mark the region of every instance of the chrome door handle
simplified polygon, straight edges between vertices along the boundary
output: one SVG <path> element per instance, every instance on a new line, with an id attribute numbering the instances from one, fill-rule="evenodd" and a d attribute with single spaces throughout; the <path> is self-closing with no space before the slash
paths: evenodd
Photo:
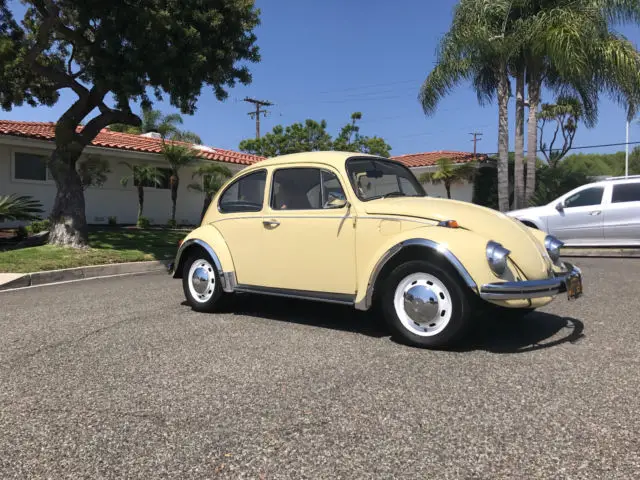
<path id="1" fill-rule="evenodd" d="M 263 222 L 262 222 L 265 227 L 276 227 L 280 225 L 280 222 L 276 220 L 272 219 L 270 220 L 263 220 Z"/>
<path id="2" fill-rule="evenodd" d="M 601 211 L 594 211 L 590 212 L 591 217 L 592 216 L 599 215 L 601 214 Z"/>

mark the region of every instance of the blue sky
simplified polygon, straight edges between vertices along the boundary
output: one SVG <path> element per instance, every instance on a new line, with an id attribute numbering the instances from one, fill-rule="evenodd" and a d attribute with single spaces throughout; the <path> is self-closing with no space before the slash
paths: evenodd
<path id="1" fill-rule="evenodd" d="M 247 96 L 275 102 L 267 118 L 262 118 L 262 134 L 278 124 L 287 125 L 307 118 L 327 120 L 329 131 L 334 135 L 354 111 L 363 112 L 362 134 L 382 136 L 392 147 L 392 155 L 438 150 L 455 150 L 470 151 L 472 147 L 470 132 L 477 131 L 484 133 L 478 151 L 497 152 L 497 105 L 480 107 L 471 88 L 463 84 L 441 103 L 435 115 L 426 118 L 417 101 L 419 86 L 434 64 L 436 47 L 441 36 L 448 29 L 455 0 L 400 0 L 393 2 L 378 0 L 256 0 L 262 12 L 262 24 L 256 31 L 262 57 L 261 63 L 250 65 L 253 76 L 252 85 L 235 87 L 225 102 L 218 102 L 210 90 L 204 89 L 195 116 L 185 116 L 184 128 L 197 132 L 208 145 L 236 150 L 241 139 L 255 136 L 255 122 L 247 114 L 253 107 L 241 100 Z M 625 142 L 625 114 L 624 109 L 602 97 L 599 124 L 590 131 L 581 126 L 575 141 L 576 146 Z M 73 100 L 73 94 L 65 94 L 54 108 L 23 107 L 0 113 L 0 118 L 26 120 L 55 121 Z M 636 44 L 640 44 L 640 28 L 627 26 L 618 29 Z M 624 146 L 583 150 L 587 152 L 607 152 L 623 150 Z M 640 141 L 640 124 L 631 127 L 631 141 Z M 166 112 L 177 111 L 166 102 L 155 106 Z M 510 123 L 514 123 L 512 105 Z"/>

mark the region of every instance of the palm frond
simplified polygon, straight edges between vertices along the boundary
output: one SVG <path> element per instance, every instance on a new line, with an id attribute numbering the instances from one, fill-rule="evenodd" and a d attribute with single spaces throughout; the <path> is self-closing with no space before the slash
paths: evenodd
<path id="1" fill-rule="evenodd" d="M 10 195 L 0 196 L 0 221 L 25 221 L 38 219 L 43 212 L 41 203 L 30 196 L 12 194 Z"/>

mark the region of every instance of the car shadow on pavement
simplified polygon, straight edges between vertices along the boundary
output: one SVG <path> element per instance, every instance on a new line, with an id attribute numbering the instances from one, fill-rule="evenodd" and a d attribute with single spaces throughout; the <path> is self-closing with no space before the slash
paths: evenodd
<path id="1" fill-rule="evenodd" d="M 575 318 L 563 317 L 542 312 L 535 312 L 517 320 L 499 317 L 477 317 L 476 322 L 470 333 L 455 346 L 446 350 L 457 352 L 464 352 L 482 350 L 494 353 L 523 353 L 556 346 L 566 343 L 575 343 L 584 337 L 584 324 Z M 357 333 L 377 338 L 390 337 L 391 333 L 380 316 L 373 312 L 363 312 L 355 310 L 351 307 L 324 303 L 249 294 L 243 294 L 237 296 L 222 312 L 261 318 L 277 321 Z M 400 339 L 391 338 L 398 343 L 402 343 Z M 182 305 L 189 305 L 185 300 Z"/>
<path id="2" fill-rule="evenodd" d="M 494 353 L 524 353 L 553 347 L 567 343 L 574 344 L 584 338 L 584 325 L 582 321 L 571 317 L 563 317 L 543 312 L 534 312 L 519 319 L 497 317 L 489 318 L 478 318 L 474 330 L 453 350 L 460 352 L 482 350 Z"/>

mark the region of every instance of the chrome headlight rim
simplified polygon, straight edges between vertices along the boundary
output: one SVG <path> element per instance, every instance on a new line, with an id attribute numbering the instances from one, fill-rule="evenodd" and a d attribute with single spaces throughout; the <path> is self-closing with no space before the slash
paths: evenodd
<path id="1" fill-rule="evenodd" d="M 501 276 L 506 272 L 508 257 L 511 251 L 502 246 L 503 245 L 492 240 L 487 243 L 486 252 L 487 260 L 491 269 L 496 275 Z"/>
<path id="2" fill-rule="evenodd" d="M 552 235 L 547 235 L 544 242 L 545 248 L 549 256 L 555 265 L 559 261 L 561 254 L 561 249 L 564 245 L 564 243 Z"/>

